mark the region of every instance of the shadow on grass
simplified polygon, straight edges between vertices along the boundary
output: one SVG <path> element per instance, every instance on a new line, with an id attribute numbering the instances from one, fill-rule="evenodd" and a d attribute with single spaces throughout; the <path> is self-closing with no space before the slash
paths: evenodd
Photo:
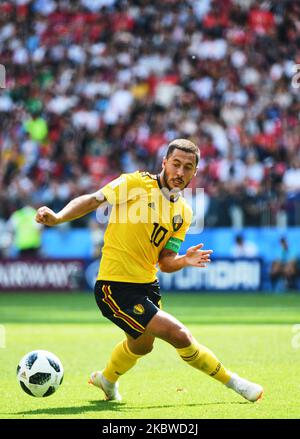
<path id="1" fill-rule="evenodd" d="M 171 404 L 148 406 L 149 405 L 133 406 L 128 405 L 124 402 L 122 403 L 110 401 L 96 401 L 89 401 L 90 404 L 77 407 L 65 407 L 43 408 L 32 410 L 24 411 L 16 413 L 18 415 L 40 415 L 44 414 L 53 415 L 77 415 L 88 412 L 100 411 L 98 412 L 107 411 L 114 411 L 126 413 L 135 412 L 140 411 L 144 409 L 164 409 L 169 408 L 188 407 L 192 407 L 214 405 L 224 405 L 233 404 L 237 405 L 244 404 L 248 404 L 248 402 L 224 402 L 208 402 L 185 404 Z"/>
<path id="2" fill-rule="evenodd" d="M 19 412 L 16 414 L 21 415 L 37 415 L 41 414 L 58 415 L 78 415 L 85 412 L 102 411 L 123 411 L 126 404 L 118 402 L 111 401 L 109 402 L 96 400 L 98 401 L 89 401 L 90 404 L 81 406 L 73 407 L 66 407 L 42 408 L 38 409 Z"/>

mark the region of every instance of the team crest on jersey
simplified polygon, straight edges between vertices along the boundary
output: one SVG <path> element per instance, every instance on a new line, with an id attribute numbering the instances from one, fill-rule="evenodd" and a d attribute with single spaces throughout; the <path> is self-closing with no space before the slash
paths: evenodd
<path id="1" fill-rule="evenodd" d="M 144 314 L 145 311 L 143 306 L 140 304 L 138 304 L 134 306 L 133 311 L 135 314 L 140 315 Z"/>
<path id="2" fill-rule="evenodd" d="M 180 229 L 183 224 L 183 219 L 181 215 L 175 215 L 172 220 L 173 229 L 174 231 L 178 231 Z"/>

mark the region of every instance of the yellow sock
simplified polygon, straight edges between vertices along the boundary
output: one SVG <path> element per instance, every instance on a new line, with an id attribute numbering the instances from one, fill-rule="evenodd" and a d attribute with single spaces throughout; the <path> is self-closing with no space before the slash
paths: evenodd
<path id="1" fill-rule="evenodd" d="M 113 383 L 115 383 L 121 375 L 122 375 L 134 366 L 139 358 L 144 355 L 137 355 L 133 353 L 129 350 L 127 340 L 125 340 L 114 347 L 110 358 L 105 368 L 102 373 L 107 380 Z"/>
<path id="2" fill-rule="evenodd" d="M 225 368 L 217 358 L 214 353 L 204 346 L 194 341 L 190 346 L 183 348 L 177 350 L 182 359 L 190 365 L 212 377 L 224 384 L 228 382 L 232 374 L 227 370 Z"/>

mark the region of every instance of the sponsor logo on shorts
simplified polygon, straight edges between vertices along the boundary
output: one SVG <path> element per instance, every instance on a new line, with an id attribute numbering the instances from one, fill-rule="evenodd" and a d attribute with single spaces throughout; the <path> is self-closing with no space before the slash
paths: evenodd
<path id="1" fill-rule="evenodd" d="M 139 315 L 144 314 L 145 311 L 143 306 L 140 304 L 138 304 L 134 306 L 133 311 L 135 314 Z"/>

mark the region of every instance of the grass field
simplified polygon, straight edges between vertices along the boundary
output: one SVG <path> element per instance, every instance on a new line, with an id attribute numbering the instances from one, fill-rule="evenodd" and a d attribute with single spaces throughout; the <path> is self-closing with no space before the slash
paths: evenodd
<path id="1" fill-rule="evenodd" d="M 0 387 L 1 391 L 0 418 L 69 418 L 142 419 L 263 418 L 300 418 L 300 337 L 294 324 L 300 324 L 300 295 L 295 294 L 279 296 L 261 295 L 218 295 L 212 294 L 198 295 L 186 294 L 164 294 L 163 309 L 171 313 L 187 325 L 198 341 L 210 347 L 228 368 L 263 385 L 265 389 L 265 398 L 258 404 L 249 403 L 217 382 L 185 364 L 171 346 L 157 339 L 153 352 L 143 359 L 119 381 L 123 399 L 122 403 L 104 402 L 102 393 L 87 383 L 89 372 L 103 368 L 113 346 L 123 338 L 123 333 L 100 315 L 92 294 L 38 294 L 34 295 L 0 294 L 0 323 L 5 332 L 5 347 L 0 348 Z M 19 360 L 26 353 L 35 349 L 45 349 L 53 352 L 61 359 L 65 370 L 64 382 L 59 390 L 49 398 L 33 398 L 23 392 L 16 380 L 15 371 Z"/>

